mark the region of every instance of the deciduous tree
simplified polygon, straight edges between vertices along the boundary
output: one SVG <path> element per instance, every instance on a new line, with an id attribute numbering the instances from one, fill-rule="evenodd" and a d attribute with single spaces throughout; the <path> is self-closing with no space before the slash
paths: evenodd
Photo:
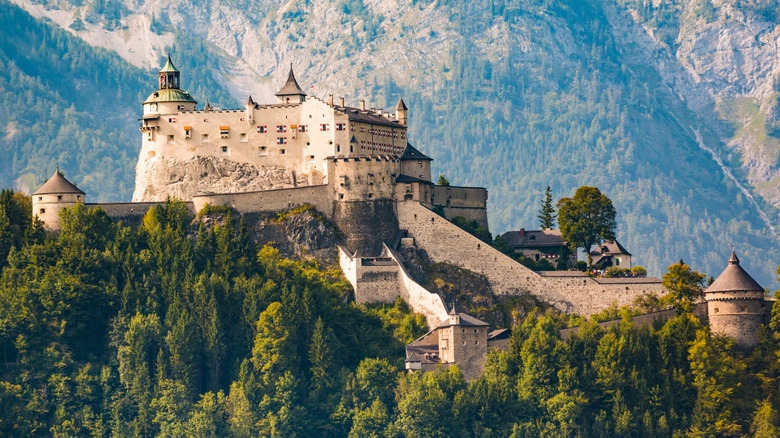
<path id="1" fill-rule="evenodd" d="M 573 251 L 581 247 L 586 251 L 589 267 L 591 264 L 590 248 L 607 240 L 615 240 L 616 212 L 610 199 L 595 187 L 581 186 L 572 198 L 562 198 L 557 202 L 559 224 L 563 239 L 568 242 Z"/>

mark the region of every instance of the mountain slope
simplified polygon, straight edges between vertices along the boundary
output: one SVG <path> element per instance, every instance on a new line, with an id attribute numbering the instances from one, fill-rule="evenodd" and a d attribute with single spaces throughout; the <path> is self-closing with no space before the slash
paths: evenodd
<path id="1" fill-rule="evenodd" d="M 778 69 L 776 55 L 762 46 L 777 36 L 777 18 L 761 15 L 759 10 L 726 4 L 701 10 L 696 5 L 713 3 L 677 0 L 653 6 L 646 2 L 598 0 L 575 2 L 528 0 L 482 4 L 457 0 L 388 2 L 352 0 L 332 2 L 231 0 L 164 4 L 148 1 L 34 3 L 16 0 L 39 17 L 48 17 L 90 43 L 109 47 L 136 65 L 148 67 L 154 56 L 138 48 L 138 41 L 150 41 L 151 48 L 168 45 L 196 69 L 181 66 L 186 87 L 200 99 L 220 93 L 219 82 L 239 101 L 248 93 L 269 101 L 291 61 L 303 86 L 321 98 L 328 92 L 346 96 L 349 104 L 365 98 L 375 106 L 390 107 L 401 93 L 409 105 L 411 142 L 434 157 L 434 171 L 446 174 L 453 183 L 486 186 L 490 191 L 491 231 L 536 226 L 535 213 L 548 183 L 557 197 L 571 195 L 579 185 L 595 185 L 613 199 L 618 210 L 619 238 L 652 275 L 661 275 L 666 266 L 682 258 L 699 270 L 717 276 L 733 243 L 749 268 L 764 286 L 777 287 L 775 270 L 780 259 L 780 243 L 772 227 L 778 225 L 777 153 L 771 133 L 773 108 L 772 76 Z M 196 81 L 209 81 L 211 87 L 191 86 Z M 135 103 L 124 106 L 137 115 Z M 124 169 L 133 169 L 133 157 Z"/>

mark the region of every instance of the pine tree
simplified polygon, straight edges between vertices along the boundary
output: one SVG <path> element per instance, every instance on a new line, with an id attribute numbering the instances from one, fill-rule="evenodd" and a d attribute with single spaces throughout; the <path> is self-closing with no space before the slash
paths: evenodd
<path id="1" fill-rule="evenodd" d="M 551 229 L 555 228 L 555 222 L 557 215 L 553 206 L 552 201 L 552 194 L 550 186 L 548 185 L 545 193 L 545 197 L 541 204 L 541 207 L 539 211 L 537 216 L 540 221 L 540 228 L 544 230 L 545 229 Z"/>

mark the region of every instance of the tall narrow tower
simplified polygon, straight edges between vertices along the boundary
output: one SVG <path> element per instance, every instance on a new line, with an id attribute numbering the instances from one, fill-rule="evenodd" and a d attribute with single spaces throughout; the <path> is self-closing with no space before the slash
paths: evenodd
<path id="1" fill-rule="evenodd" d="M 725 335 L 734 339 L 737 347 L 744 350 L 749 350 L 758 345 L 758 332 L 763 322 L 767 304 L 764 300 L 764 289 L 740 266 L 740 262 L 733 250 L 731 256 L 725 269 L 705 292 L 710 326 L 713 332 Z"/>
<path id="2" fill-rule="evenodd" d="M 143 103 L 144 115 L 155 114 L 174 114 L 180 111 L 195 111 L 197 103 L 195 99 L 187 92 L 180 89 L 180 72 L 174 65 L 169 55 L 165 64 L 158 74 L 159 87 L 157 91 L 153 92 Z"/>

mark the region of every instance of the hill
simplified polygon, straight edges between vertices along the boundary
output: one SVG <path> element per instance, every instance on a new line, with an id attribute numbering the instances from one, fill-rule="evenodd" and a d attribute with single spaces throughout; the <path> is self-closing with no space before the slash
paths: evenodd
<path id="1" fill-rule="evenodd" d="M 763 285 L 777 289 L 776 270 L 780 247 L 775 228 L 778 224 L 778 142 L 776 136 L 777 94 L 771 42 L 778 32 L 777 16 L 770 12 L 775 0 L 714 4 L 708 1 L 678 0 L 652 5 L 645 2 L 598 0 L 575 2 L 531 0 L 477 3 L 461 1 L 403 1 L 391 8 L 379 2 L 343 0 L 337 2 L 211 1 L 197 7 L 187 0 L 167 7 L 151 2 L 80 2 L 40 3 L 18 0 L 30 12 L 49 19 L 93 45 L 110 48 L 132 64 L 146 69 L 158 63 L 163 50 L 170 47 L 181 58 L 185 86 L 202 102 L 205 97 L 230 105 L 224 90 L 241 101 L 249 91 L 259 100 L 268 100 L 292 61 L 304 86 L 320 98 L 331 91 L 353 103 L 362 97 L 388 109 L 402 93 L 410 108 L 411 143 L 435 158 L 435 171 L 460 184 L 486 186 L 490 192 L 491 231 L 535 226 L 535 215 L 545 187 L 551 185 L 556 197 L 570 196 L 579 185 L 596 185 L 616 203 L 620 240 L 653 275 L 660 275 L 668 264 L 683 258 L 696 269 L 716 276 L 731 245 L 752 256 L 748 268 Z M 131 187 L 134 137 L 128 132 L 124 155 L 110 147 L 100 147 L 105 160 L 117 160 L 114 187 Z M 137 88 L 136 101 L 119 107 L 133 114 L 152 84 Z M 20 164 L 3 174 L 14 180 L 26 173 Z M 68 171 L 81 179 L 91 172 L 82 166 Z M 149 41 L 153 49 L 138 50 L 138 41 Z M 35 156 L 26 148 L 18 157 Z M 30 160 L 52 166 L 41 157 Z M 46 174 L 36 170 L 39 181 Z"/>

